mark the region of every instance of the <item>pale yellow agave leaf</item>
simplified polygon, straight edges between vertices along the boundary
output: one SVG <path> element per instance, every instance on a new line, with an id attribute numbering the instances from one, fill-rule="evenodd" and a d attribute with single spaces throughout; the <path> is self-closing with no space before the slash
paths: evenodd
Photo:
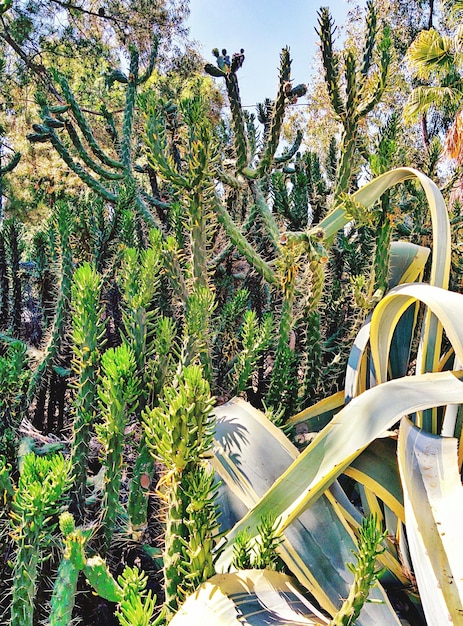
<path id="1" fill-rule="evenodd" d="M 461 372 L 442 372 L 398 379 L 377 386 L 354 398 L 345 408 L 341 410 L 285 472 L 281 475 L 258 502 L 226 536 L 229 541 L 219 560 L 219 567 L 228 568 L 232 558 L 232 541 L 241 530 L 248 529 L 252 536 L 257 536 L 257 527 L 263 514 L 271 511 L 281 519 L 282 531 L 320 496 L 345 469 L 371 442 L 396 423 L 403 415 L 445 404 L 463 403 L 463 385 Z"/>
<path id="2" fill-rule="evenodd" d="M 463 518 L 463 493 L 457 460 L 457 439 L 437 436 L 420 430 L 404 417 L 400 427 L 398 447 L 399 466 L 403 484 L 407 535 L 415 574 L 428 626 L 463 625 L 463 548 L 461 538 L 461 526 Z"/>
<path id="3" fill-rule="evenodd" d="M 433 314 L 443 327 L 458 359 L 462 362 L 463 352 L 463 295 L 423 283 L 413 283 L 395 287 L 381 300 L 373 312 L 370 329 L 370 344 L 377 382 L 384 382 L 387 378 L 389 351 L 394 331 L 401 317 L 411 304 L 418 302 L 423 303 Z M 438 370 L 438 361 L 435 369 Z M 429 334 L 427 339 L 431 340 Z M 426 341 L 426 337 L 421 340 Z"/>
<path id="4" fill-rule="evenodd" d="M 352 199 L 368 208 L 376 202 L 386 190 L 406 180 L 414 179 L 421 185 L 425 193 L 432 221 L 432 232 L 433 250 L 430 283 L 447 289 L 449 280 L 451 251 L 450 244 L 450 228 L 447 209 L 442 195 L 436 184 L 424 174 L 412 168 L 403 167 L 389 171 L 372 180 L 352 195 Z M 328 237 L 333 236 L 351 220 L 341 203 L 321 221 L 318 227 L 324 229 Z"/>
<path id="5" fill-rule="evenodd" d="M 300 454 L 296 447 L 285 437 L 283 433 L 260 412 L 242 399 L 237 398 L 215 409 L 216 421 L 215 439 L 211 463 L 231 497 L 227 501 L 222 489 L 222 506 L 227 510 L 235 511 L 242 517 L 242 507 L 237 505 L 236 498 L 249 509 L 253 508 L 259 500 Z M 352 562 L 352 554 L 357 547 L 353 530 L 346 520 L 345 505 L 339 506 L 340 490 L 331 492 L 329 487 L 312 506 L 304 511 L 285 528 L 283 542 L 277 550 L 290 571 L 328 613 L 334 615 L 349 592 L 354 576 L 346 564 Z M 368 626 L 372 624 L 388 626 L 396 619 L 383 588 L 379 585 L 370 591 L 373 602 L 366 604 L 358 621 L 359 626 Z M 226 571 L 221 566 L 219 560 L 218 571 Z"/>
<path id="6" fill-rule="evenodd" d="M 296 626 L 325 625 L 330 622 L 300 591 L 294 579 L 282 573 L 266 570 L 245 570 L 234 573 L 218 574 L 201 585 L 184 603 L 170 622 L 171 626 L 210 626 L 219 624 L 223 626 L 238 626 L 244 624 L 286 626 L 290 624 Z"/>

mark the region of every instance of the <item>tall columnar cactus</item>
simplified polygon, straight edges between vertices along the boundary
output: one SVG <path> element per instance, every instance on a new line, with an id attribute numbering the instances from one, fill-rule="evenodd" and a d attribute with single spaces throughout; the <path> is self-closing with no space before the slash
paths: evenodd
<path id="1" fill-rule="evenodd" d="M 217 516 L 214 500 L 214 487 L 211 474 L 205 465 L 205 457 L 210 449 L 214 430 L 212 411 L 213 402 L 210 396 L 209 385 L 203 377 L 200 366 L 191 365 L 180 372 L 174 385 L 166 387 L 157 407 L 146 412 L 144 417 L 147 442 L 153 456 L 164 464 L 166 472 L 158 487 L 166 499 L 164 569 L 167 617 L 171 617 L 186 596 L 196 585 L 210 577 L 214 572 L 212 561 L 212 537 L 217 525 Z"/>
<path id="2" fill-rule="evenodd" d="M 60 563 L 54 585 L 51 601 L 49 626 L 68 626 L 71 622 L 78 582 L 79 572 L 84 569 L 86 563 L 85 552 L 85 546 L 90 533 L 76 528 L 73 516 L 69 512 L 61 513 L 59 521 L 60 528 L 64 539 L 64 550 L 63 557 Z"/>
<path id="3" fill-rule="evenodd" d="M 20 270 L 20 259 L 22 250 L 21 231 L 18 221 L 12 218 L 4 221 L 3 229 L 7 252 L 7 258 L 9 263 L 9 267 L 11 283 L 11 331 L 18 339 L 21 333 L 22 311 L 22 288 Z"/>
<path id="4" fill-rule="evenodd" d="M 41 123 L 33 125 L 34 133 L 27 135 L 31 142 L 50 142 L 67 166 L 91 189 L 107 201 L 115 204 L 118 197 L 118 183 L 128 181 L 133 184 L 136 190 L 135 199 L 136 208 L 141 217 L 151 226 L 156 226 L 156 221 L 149 207 L 166 206 L 163 202 L 144 191 L 137 181 L 135 171 L 145 172 L 145 168 L 133 163 L 133 135 L 135 104 L 138 87 L 148 79 L 152 72 L 157 54 L 158 43 L 155 39 L 152 48 L 152 53 L 147 70 L 139 76 L 139 52 L 133 47 L 129 47 L 130 63 L 128 76 L 116 70 L 108 78 L 108 85 L 118 82 L 126 85 L 125 104 L 121 132 L 116 144 L 118 153 L 115 158 L 109 155 L 99 144 L 91 127 L 65 77 L 58 72 L 54 72 L 54 78 L 61 91 L 65 105 L 50 106 L 43 97 L 39 96 L 39 104 L 41 108 Z M 102 111 L 104 118 L 114 120 L 104 107 Z"/>
<path id="5" fill-rule="evenodd" d="M 360 614 L 361 610 L 368 598 L 371 587 L 375 585 L 381 572 L 377 565 L 377 557 L 384 552 L 384 547 L 381 545 L 387 535 L 379 530 L 377 521 L 374 515 L 364 519 L 359 532 L 359 548 L 355 556 L 358 561 L 354 564 L 350 564 L 350 568 L 354 575 L 354 581 L 350 589 L 349 595 L 345 600 L 341 608 L 329 623 L 329 626 L 354 626 Z"/>
<path id="6" fill-rule="evenodd" d="M 77 519 L 82 520 L 85 512 L 85 499 L 90 439 L 92 434 L 97 413 L 100 364 L 100 352 L 104 330 L 102 323 L 102 307 L 100 300 L 103 280 L 91 265 L 85 263 L 75 271 L 72 287 L 72 341 L 73 357 L 72 368 L 75 375 L 74 416 L 72 427 L 71 462 L 73 469 L 73 485 L 72 489 L 73 505 Z"/>
<path id="7" fill-rule="evenodd" d="M 69 318 L 72 279 L 74 270 L 70 238 L 69 209 L 65 202 L 57 203 L 57 210 L 56 219 L 60 242 L 61 260 L 60 284 L 54 319 L 44 356 L 33 373 L 28 389 L 28 400 L 30 404 L 34 398 L 46 388 L 47 377 L 59 354 L 66 332 L 66 325 Z"/>
<path id="8" fill-rule="evenodd" d="M 367 116 L 379 102 L 385 90 L 390 59 L 390 38 L 388 28 L 382 30 L 382 39 L 378 42 L 378 25 L 376 11 L 373 0 L 368 0 L 367 5 L 366 34 L 359 64 L 352 51 L 347 51 L 343 56 L 344 66 L 345 92 L 343 96 L 340 61 L 339 54 L 335 52 L 333 42 L 334 24 L 327 7 L 323 7 L 319 13 L 319 35 L 326 82 L 332 108 L 337 118 L 342 124 L 342 134 L 340 148 L 340 159 L 338 163 L 334 193 L 335 198 L 339 198 L 341 194 L 349 191 L 356 158 L 355 154 L 361 120 Z M 375 76 L 371 76 L 375 61 L 374 56 L 376 47 L 379 52 L 379 66 Z"/>
<path id="9" fill-rule="evenodd" d="M 9 277 L 5 233 L 2 227 L 0 230 L 0 328 L 4 329 L 8 328 L 10 307 L 9 298 L 10 281 Z"/>
<path id="10" fill-rule="evenodd" d="M 2 163 L 2 158 L 3 144 L 0 148 L 0 223 L 2 222 L 3 216 L 3 179 L 4 175 L 14 170 L 18 164 L 21 158 L 21 153 L 16 152 L 12 155 L 7 163 Z"/>
<path id="11" fill-rule="evenodd" d="M 17 545 L 17 552 L 14 570 L 11 609 L 11 626 L 32 626 L 33 620 L 38 568 L 43 550 L 48 545 L 56 525 L 53 519 L 62 503 L 64 495 L 69 486 L 69 464 L 61 454 L 41 457 L 29 452 L 24 458 L 21 465 L 21 472 L 16 492 L 12 504 L 11 521 L 13 538 Z"/>
<path id="12" fill-rule="evenodd" d="M 97 436 L 102 448 L 102 458 L 105 470 L 104 492 L 102 506 L 101 531 L 102 539 L 102 553 L 106 554 L 109 550 L 116 525 L 116 520 L 120 506 L 119 499 L 120 495 L 122 456 L 126 427 L 137 396 L 136 360 L 132 350 L 125 343 L 115 349 L 111 348 L 104 353 L 101 362 L 103 375 L 99 389 L 100 402 L 102 414 L 102 422 L 96 425 Z"/>
<path id="13" fill-rule="evenodd" d="M 35 265 L 34 274 L 35 281 L 37 288 L 43 322 L 43 326 L 47 328 L 51 320 L 53 311 L 53 285 L 54 281 L 53 262 L 50 252 L 50 231 L 40 230 L 35 233 L 33 239 L 33 245 Z M 53 224 L 49 224 L 49 228 L 53 229 Z"/>
<path id="14" fill-rule="evenodd" d="M 14 341 L 7 348 L 5 355 L 0 356 L 0 455 L 5 455 L 12 464 L 15 460 L 15 454 L 17 431 L 25 409 L 25 394 L 30 375 L 26 347 L 22 342 Z"/>
<path id="15" fill-rule="evenodd" d="M 141 425 L 141 415 L 151 395 L 151 402 L 155 402 L 154 386 L 156 381 L 151 378 L 153 372 L 148 366 L 149 359 L 154 357 L 152 341 L 155 331 L 155 317 L 154 300 L 160 284 L 160 272 L 162 260 L 162 243 L 160 231 L 151 230 L 150 235 L 150 246 L 143 252 L 131 247 L 125 250 L 121 273 L 123 308 L 123 324 L 124 330 L 123 341 L 134 353 L 139 381 L 137 406 L 135 410 L 135 418 Z M 146 447 L 144 433 L 142 430 L 136 461 L 132 473 L 128 505 L 128 515 L 132 529 L 138 529 L 147 523 L 147 488 L 142 486 L 142 482 L 151 481 L 154 473 L 154 462 Z"/>

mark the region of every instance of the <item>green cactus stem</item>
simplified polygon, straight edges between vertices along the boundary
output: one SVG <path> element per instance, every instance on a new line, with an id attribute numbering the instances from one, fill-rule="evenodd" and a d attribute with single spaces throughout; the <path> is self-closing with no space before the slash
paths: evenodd
<path id="1" fill-rule="evenodd" d="M 370 589 L 374 586 L 381 572 L 377 569 L 376 558 L 385 551 L 381 544 L 387 535 L 379 530 L 377 520 L 373 515 L 363 520 L 359 533 L 359 544 L 358 551 L 355 555 L 357 562 L 348 566 L 355 577 L 349 593 L 341 608 L 330 622 L 328 626 L 354 626 L 368 597 Z"/>
<path id="2" fill-rule="evenodd" d="M 125 343 L 115 349 L 111 348 L 104 353 L 101 362 L 103 375 L 99 389 L 100 403 L 103 421 L 95 426 L 98 439 L 102 446 L 102 454 L 105 471 L 104 493 L 103 497 L 101 526 L 102 544 L 101 550 L 104 555 L 109 551 L 120 506 L 119 499 L 121 480 L 122 453 L 125 435 L 125 431 L 130 413 L 134 408 L 133 404 L 137 396 L 136 361 L 133 352 Z"/>
<path id="3" fill-rule="evenodd" d="M 5 235 L 3 228 L 0 231 L 0 328 L 4 329 L 8 328 L 10 307 L 9 302 L 9 297 L 10 283 L 8 269 Z"/>
<path id="4" fill-rule="evenodd" d="M 213 502 L 214 487 L 206 470 L 202 470 L 204 459 L 212 444 L 214 425 L 209 385 L 203 377 L 200 366 L 192 365 L 183 369 L 177 377 L 176 384 L 165 388 L 163 397 L 159 399 L 159 406 L 147 411 L 144 416 L 146 440 L 153 456 L 164 464 L 166 473 L 157 488 L 164 492 L 167 503 L 165 529 L 164 569 L 167 619 L 172 616 L 186 596 L 189 578 L 199 584 L 204 575 L 211 573 L 210 555 L 209 543 L 217 525 Z M 202 546 L 197 545 L 197 533 L 201 534 Z M 201 529 L 196 526 L 198 519 L 202 525 Z"/>
<path id="5" fill-rule="evenodd" d="M 31 378 L 27 393 L 28 404 L 30 404 L 35 396 L 44 390 L 46 377 L 59 353 L 66 331 L 66 326 L 69 316 L 72 278 L 73 274 L 73 261 L 70 240 L 69 208 L 65 202 L 59 202 L 57 206 L 56 222 L 60 240 L 61 256 L 61 281 L 54 319 L 50 335 L 43 359 L 37 366 Z"/>
<path id="6" fill-rule="evenodd" d="M 122 597 L 116 615 L 121 626 L 154 626 L 155 624 L 162 623 L 163 618 L 162 613 L 157 619 L 153 621 L 154 616 L 156 609 L 156 597 L 152 594 L 151 590 L 146 591 L 147 581 L 147 576 L 135 567 L 131 568 L 127 566 L 122 574 L 118 579 L 122 592 Z"/>
<path id="7" fill-rule="evenodd" d="M 148 360 L 153 357 L 150 340 L 155 332 L 155 317 L 156 311 L 152 309 L 153 300 L 159 288 L 162 257 L 162 243 L 160 231 L 152 230 L 150 234 L 150 246 L 147 250 L 140 252 L 133 248 L 126 249 L 121 273 L 122 279 L 124 341 L 134 353 L 137 365 L 137 375 L 140 381 L 138 389 L 138 400 L 135 414 L 137 421 L 141 424 L 141 416 L 153 388 L 152 372 L 147 369 Z M 154 462 L 146 447 L 142 431 L 136 462 L 132 474 L 127 511 L 131 527 L 134 531 L 147 523 L 147 488 L 141 484 L 146 482 L 146 476 L 150 482 L 154 473 Z"/>
<path id="8" fill-rule="evenodd" d="M 3 229 L 7 250 L 7 256 L 9 263 L 11 282 L 11 302 L 12 306 L 11 315 L 11 332 L 19 339 L 21 332 L 22 302 L 22 289 L 20 271 L 20 260 L 22 245 L 20 224 L 14 219 L 4 220 Z"/>
<path id="9" fill-rule="evenodd" d="M 61 514 L 59 522 L 64 541 L 64 550 L 63 557 L 60 563 L 54 585 L 51 601 L 49 626 L 67 626 L 71 624 L 79 574 L 84 568 L 86 563 L 85 552 L 85 546 L 91 532 L 75 528 L 74 518 L 70 513 L 66 512 Z"/>
<path id="10" fill-rule="evenodd" d="M 247 310 L 244 316 L 241 333 L 242 348 L 238 353 L 231 376 L 234 381 L 233 394 L 237 395 L 247 390 L 252 375 L 262 355 L 271 343 L 274 325 L 272 315 L 266 315 L 260 324 L 259 323 L 255 311 Z"/>
<path id="11" fill-rule="evenodd" d="M 11 609 L 11 626 L 33 626 L 33 621 L 38 567 L 43 549 L 47 546 L 55 526 L 53 519 L 62 502 L 63 496 L 69 486 L 69 464 L 61 454 L 40 457 L 30 452 L 23 458 L 17 490 L 13 501 L 11 514 L 12 536 L 18 547 L 14 570 Z"/>
<path id="12" fill-rule="evenodd" d="M 83 520 L 85 512 L 85 501 L 90 439 L 95 421 L 98 396 L 97 390 L 100 364 L 100 351 L 104 329 L 101 322 L 103 309 L 100 300 L 102 281 L 100 275 L 86 262 L 75 271 L 72 287 L 72 347 L 74 356 L 72 366 L 73 371 L 76 376 L 74 402 L 74 417 L 72 428 L 71 461 L 73 469 L 73 505 L 79 523 Z"/>
<path id="13" fill-rule="evenodd" d="M 381 41 L 377 44 L 378 34 L 376 11 L 373 1 L 369 0 L 367 6 L 366 34 L 360 67 L 357 63 L 353 53 L 349 50 L 344 56 L 345 93 L 343 98 L 341 83 L 340 55 L 335 52 L 333 42 L 334 24 L 327 7 L 322 8 L 319 13 L 319 30 L 320 44 L 325 73 L 325 81 L 333 110 L 337 118 L 342 123 L 342 132 L 340 150 L 340 158 L 337 169 L 334 196 L 337 200 L 341 194 L 349 191 L 354 165 L 359 126 L 362 119 L 367 116 L 379 102 L 385 90 L 390 59 L 390 37 L 388 29 L 384 27 Z M 376 45 L 378 45 L 380 55 L 379 66 L 372 81 L 367 79 L 371 73 L 373 54 Z"/>

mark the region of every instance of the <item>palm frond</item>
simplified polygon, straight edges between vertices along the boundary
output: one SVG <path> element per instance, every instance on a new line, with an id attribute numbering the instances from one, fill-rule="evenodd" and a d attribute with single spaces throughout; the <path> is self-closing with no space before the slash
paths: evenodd
<path id="1" fill-rule="evenodd" d="M 453 39 L 448 36 L 443 36 L 433 29 L 421 31 L 408 50 L 407 55 L 414 73 L 418 78 L 425 79 L 429 78 L 430 73 L 434 73 L 437 75 L 445 74 L 453 69 L 456 63 L 456 58 Z"/>

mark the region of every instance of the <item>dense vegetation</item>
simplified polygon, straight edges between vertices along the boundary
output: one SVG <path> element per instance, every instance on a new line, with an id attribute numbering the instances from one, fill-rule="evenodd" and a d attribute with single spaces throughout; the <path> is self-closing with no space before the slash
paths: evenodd
<path id="1" fill-rule="evenodd" d="M 463 354 L 461 227 L 461 100 L 460 1 L 447 1 L 437 10 L 433 2 L 370 2 L 352 13 L 341 51 L 335 45 L 335 26 L 328 9 L 319 9 L 320 75 L 310 87 L 292 80 L 289 48 L 281 50 L 278 93 L 250 113 L 241 106 L 238 77 L 244 61 L 252 72 L 252 59 L 217 48 L 203 61 L 190 45 L 184 26 L 187 2 L 130 0 L 75 4 L 53 0 L 17 3 L 0 2 L 0 497 L 0 622 L 13 626 L 91 624 L 246 623 L 462 625 L 463 577 L 458 524 L 463 507 L 460 452 Z M 310 102 L 303 116 L 293 104 Z"/>

